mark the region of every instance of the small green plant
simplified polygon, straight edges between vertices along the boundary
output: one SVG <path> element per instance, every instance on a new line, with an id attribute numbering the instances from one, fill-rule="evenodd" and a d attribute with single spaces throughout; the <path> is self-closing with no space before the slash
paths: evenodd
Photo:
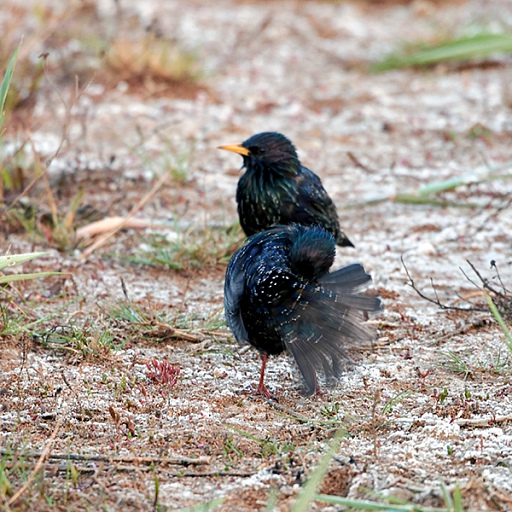
<path id="1" fill-rule="evenodd" d="M 261 449 L 261 456 L 265 458 L 271 455 L 275 455 L 280 456 L 287 454 L 291 452 L 295 449 L 295 445 L 291 443 L 272 440 L 269 438 L 261 439 L 240 429 L 231 425 L 227 425 L 230 429 L 236 432 L 244 437 L 253 441 L 260 445 Z"/>
<path id="2" fill-rule="evenodd" d="M 320 413 L 324 416 L 328 418 L 336 417 L 338 415 L 340 408 L 340 404 L 336 401 L 333 405 L 326 404 L 320 409 Z"/>
<path id="3" fill-rule="evenodd" d="M 391 397 L 387 401 L 384 406 L 382 410 L 382 415 L 385 415 L 389 413 L 393 412 L 393 408 L 409 397 L 412 393 L 409 389 L 404 391 L 398 391 Z"/>
<path id="4" fill-rule="evenodd" d="M 244 456 L 244 452 L 239 448 L 236 445 L 231 437 L 226 440 L 225 445 L 223 451 L 230 464 L 233 464 L 235 461 L 235 457 L 239 459 Z"/>
<path id="5" fill-rule="evenodd" d="M 73 354 L 81 354 L 84 358 L 93 357 L 105 357 L 109 355 L 111 351 L 121 349 L 124 343 L 118 341 L 109 328 L 104 326 L 96 327 L 95 322 L 91 322 L 84 326 L 70 325 L 58 325 L 38 333 L 36 338 L 44 348 L 66 352 Z"/>
<path id="6" fill-rule="evenodd" d="M 387 57 L 380 62 L 373 65 L 371 69 L 375 71 L 385 71 L 398 68 L 427 66 L 449 61 L 454 62 L 463 62 L 473 59 L 485 57 L 498 53 L 512 53 L 512 34 L 506 33 L 499 34 L 486 32 L 482 32 L 474 35 L 448 39 L 434 45 L 418 44 L 412 44 L 403 50 Z"/>
<path id="7" fill-rule="evenodd" d="M 12 485 L 9 478 L 9 473 L 3 460 L 0 460 L 0 501 L 5 502 L 8 497 L 12 496 L 13 492 Z"/>
<path id="8" fill-rule="evenodd" d="M 153 510 L 155 511 L 159 510 L 159 503 L 158 505 L 159 499 L 160 483 L 159 479 L 158 474 L 155 470 L 154 473 L 154 479 L 153 477 L 154 483 L 154 491 Z M 154 470 L 154 466 L 152 469 Z"/>
<path id="9" fill-rule="evenodd" d="M 504 357 L 501 350 L 498 350 L 496 354 L 491 352 L 488 359 L 480 359 L 477 363 L 478 368 L 483 372 L 489 373 L 495 375 L 510 373 L 511 367 L 511 362 L 509 357 Z"/>
<path id="10" fill-rule="evenodd" d="M 169 239 L 163 235 L 153 235 L 146 242 L 145 247 L 138 255 L 130 256 L 128 260 L 132 263 L 158 267 L 163 266 L 175 270 L 184 270 L 218 266 L 226 264 L 233 253 L 239 246 L 243 238 L 241 231 L 230 226 L 222 228 L 190 228 L 184 231 L 177 230 L 175 239 Z"/>
<path id="11" fill-rule="evenodd" d="M 466 379 L 472 374 L 472 367 L 471 356 L 467 354 L 467 357 L 452 351 L 442 353 L 447 358 L 443 365 L 453 372 L 459 374 L 463 375 L 463 378 Z"/>

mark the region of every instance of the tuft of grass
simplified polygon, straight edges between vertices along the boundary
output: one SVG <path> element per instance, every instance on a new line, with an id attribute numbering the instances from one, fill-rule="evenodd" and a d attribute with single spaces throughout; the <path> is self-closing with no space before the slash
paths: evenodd
<path id="1" fill-rule="evenodd" d="M 442 364 L 454 373 L 463 375 L 464 381 L 473 373 L 473 365 L 470 360 L 472 356 L 468 356 L 469 359 L 453 351 L 441 353 L 446 357 L 446 361 Z"/>
<path id="2" fill-rule="evenodd" d="M 23 161 L 21 165 L 11 163 L 4 165 L 3 179 L 0 183 L 5 200 L 5 207 L 0 213 L 4 221 L 11 230 L 24 230 L 33 241 L 40 243 L 45 243 L 61 251 L 66 251 L 75 248 L 77 244 L 75 234 L 84 191 L 80 190 L 71 198 L 69 205 L 62 205 L 57 201 L 55 192 L 50 185 L 47 175 L 47 169 L 33 146 L 30 160 Z M 38 196 L 37 199 L 27 198 L 24 202 L 17 199 L 15 195 L 21 192 L 28 177 L 32 181 L 32 185 L 38 182 L 42 190 L 36 191 L 34 186 L 34 194 Z M 19 152 L 19 158 L 23 160 L 24 155 Z M 85 208 L 83 213 L 87 213 Z"/>
<path id="3" fill-rule="evenodd" d="M 142 37 L 135 39 L 129 39 L 122 37 L 113 40 L 105 56 L 105 70 L 108 75 L 134 86 L 143 86 L 150 92 L 162 92 L 164 87 L 168 88 L 183 82 L 196 83 L 202 75 L 197 56 L 194 52 L 184 50 L 174 42 L 154 35 L 149 32 Z"/>
<path id="4" fill-rule="evenodd" d="M 153 323 L 155 320 L 163 322 L 166 320 L 160 315 L 156 315 L 152 310 L 149 314 L 137 305 L 135 305 L 130 301 L 116 301 L 115 306 L 109 308 L 107 314 L 113 319 L 128 322 L 128 323 L 149 324 Z"/>
<path id="5" fill-rule="evenodd" d="M 211 268 L 226 264 L 233 253 L 240 245 L 243 239 L 241 229 L 230 227 L 212 228 L 207 227 L 201 228 L 192 227 L 188 229 L 176 232 L 176 238 L 172 240 L 163 235 L 157 234 L 152 235 L 146 242 L 145 246 L 140 253 L 128 257 L 129 262 L 139 264 L 157 267 L 166 267 L 178 271 L 202 268 Z"/>
<path id="6" fill-rule="evenodd" d="M 403 391 L 398 391 L 386 401 L 382 410 L 381 415 L 385 415 L 393 412 L 393 408 L 398 405 L 412 395 L 412 390 L 405 390 Z"/>
<path id="7" fill-rule="evenodd" d="M 100 306 L 103 313 L 111 323 L 121 328 L 123 335 L 131 339 L 140 339 L 153 342 L 164 341 L 171 338 L 182 339 L 194 343 L 201 341 L 205 334 L 209 334 L 218 345 L 224 346 L 216 337 L 220 330 L 222 335 L 226 326 L 223 309 L 213 311 L 209 316 L 205 317 L 187 313 L 172 312 L 169 316 L 155 311 L 150 305 L 146 308 L 138 305 L 128 299 L 124 301 L 116 301 L 114 305 L 104 304 Z"/>
<path id="8" fill-rule="evenodd" d="M 378 72 L 407 67 L 422 67 L 434 65 L 443 62 L 463 62 L 488 56 L 499 53 L 512 53 L 512 34 L 508 33 L 499 34 L 486 32 L 482 32 L 474 35 L 448 39 L 434 45 L 418 44 L 392 54 L 381 61 L 372 65 L 370 70 Z"/>
<path id="9" fill-rule="evenodd" d="M 0 459 L 0 501 L 6 502 L 8 497 L 12 496 L 13 492 L 12 485 L 9 478 L 9 472 L 4 461 Z"/>
<path id="10" fill-rule="evenodd" d="M 7 66 L 4 76 L 0 85 L 0 151 L 2 150 L 1 145 L 3 137 L 3 125 L 5 117 L 5 107 L 8 93 L 12 80 L 20 48 L 20 46 L 18 46 L 12 55 Z M 11 185 L 12 181 L 11 175 L 0 160 L 0 206 L 4 204 L 4 188 L 5 184 Z"/>
<path id="11" fill-rule="evenodd" d="M 227 425 L 229 429 L 233 430 L 240 435 L 255 442 L 260 445 L 261 449 L 261 457 L 266 458 L 272 455 L 281 456 L 288 454 L 295 449 L 295 445 L 290 443 L 277 441 L 268 438 L 261 439 L 238 428 L 231 425 Z"/>
<path id="12" fill-rule="evenodd" d="M 112 330 L 107 326 L 96 326 L 94 322 L 89 323 L 91 324 L 82 327 L 74 325 L 59 325 L 38 333 L 35 339 L 45 348 L 55 350 L 61 351 L 76 355 L 80 355 L 84 358 L 108 357 L 112 351 L 118 350 L 124 346 L 125 341 L 117 339 Z"/>

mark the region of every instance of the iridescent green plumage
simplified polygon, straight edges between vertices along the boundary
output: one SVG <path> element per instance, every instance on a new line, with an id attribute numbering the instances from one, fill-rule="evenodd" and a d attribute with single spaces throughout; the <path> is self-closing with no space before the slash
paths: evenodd
<path id="1" fill-rule="evenodd" d="M 239 145 L 222 146 L 220 147 L 243 155 L 245 171 L 238 183 L 236 195 L 240 223 L 247 237 L 276 225 L 286 225 L 292 223 L 310 226 L 317 225 L 322 227 L 333 235 L 338 246 L 354 246 L 340 228 L 338 216 L 335 206 L 323 186 L 319 177 L 301 164 L 294 146 L 284 135 L 274 132 L 264 132 L 251 137 Z"/>

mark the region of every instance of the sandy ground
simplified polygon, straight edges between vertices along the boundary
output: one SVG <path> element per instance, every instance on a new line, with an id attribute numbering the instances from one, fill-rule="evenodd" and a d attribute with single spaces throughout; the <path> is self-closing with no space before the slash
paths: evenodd
<path id="1" fill-rule="evenodd" d="M 121 85 L 111 90 L 93 81 L 72 104 L 74 83 L 43 87 L 31 114 L 30 129 L 8 130 L 5 141 L 9 149 L 28 135 L 44 159 L 55 153 L 66 125 L 66 144 L 48 168 L 52 183 L 67 202 L 82 186 L 85 201 L 107 215 L 126 215 L 167 167 L 181 165 L 187 170 L 183 181 L 168 180 L 136 216 L 171 226 L 153 230 L 172 238 L 176 222 L 192 226 L 235 223 L 239 157 L 214 149 L 261 131 L 281 131 L 295 142 L 303 163 L 319 174 L 339 210 L 343 228 L 357 248 L 340 250 L 335 266 L 358 260 L 371 272 L 386 309 L 372 321 L 378 340 L 373 347 L 353 353 L 356 364 L 348 369 L 338 385 L 319 397 L 302 397 L 296 368 L 286 356 L 270 360 L 266 384 L 280 401 L 273 405 L 250 393 L 258 378 L 259 360 L 255 350 L 238 348 L 222 325 L 212 332 L 199 331 L 210 320 L 222 319 L 224 265 L 180 271 L 128 263 L 123 256 L 145 247 L 147 232 L 123 231 L 84 261 L 80 249 L 62 254 L 53 249 L 41 268 L 59 268 L 73 275 L 60 285 L 61 300 L 50 297 L 56 278 L 24 285 L 22 307 L 43 315 L 65 308 L 43 326 L 41 337 L 7 336 L 0 340 L 0 445 L 5 452 L 40 452 L 54 432 L 51 454 L 91 456 L 91 461 L 75 459 L 76 482 L 66 460 L 48 459 L 43 478 L 23 495 L 33 510 L 99 510 L 150 510 L 156 502 L 172 510 L 224 497 L 223 510 L 264 510 L 271 488 L 277 497 L 276 510 L 288 510 L 338 426 L 348 431 L 324 481 L 321 492 L 356 498 L 374 498 L 371 491 L 429 506 L 442 506 L 441 485 L 461 489 L 465 507 L 475 510 L 512 510 L 512 390 L 510 358 L 500 329 L 488 313 L 445 311 L 419 297 L 409 285 L 401 257 L 419 289 L 434 298 L 431 279 L 442 303 L 468 307 L 462 298 L 479 291 L 460 270 L 480 284 L 467 259 L 487 278 L 496 280 L 495 260 L 504 284 L 512 283 L 512 209 L 508 206 L 512 182 L 504 179 L 460 187 L 436 198 L 467 207 L 401 204 L 390 199 L 396 194 L 414 191 L 423 185 L 497 167 L 510 161 L 512 134 L 512 71 L 510 58 L 499 56 L 491 64 L 369 74 L 365 67 L 405 41 L 432 40 L 443 35 L 512 23 L 512 3 L 506 0 L 455 2 L 442 6 L 422 0 L 404 5 L 333 2 L 145 2 L 122 2 L 123 15 L 171 36 L 184 48 L 194 52 L 200 64 L 202 87 L 184 94 L 137 94 Z M 123 322 L 109 323 L 105 311 L 125 299 L 121 279 L 134 306 L 185 322 L 195 341 L 164 336 L 153 342 Z M 74 326 L 90 342 L 107 325 L 122 349 L 85 358 L 79 351 L 43 347 L 41 340 L 51 343 L 56 331 Z M 170 393 L 148 378 L 147 363 L 154 358 L 180 366 L 179 382 Z M 22 234 L 2 231 L 0 242 L 12 252 L 49 249 Z M 41 53 L 45 43 L 30 40 L 24 52 Z M 98 9 L 101 17 L 115 16 L 114 2 Z M 10 475 L 16 491 L 23 479 L 18 472 Z M 310 510 L 326 509 L 318 501 Z"/>

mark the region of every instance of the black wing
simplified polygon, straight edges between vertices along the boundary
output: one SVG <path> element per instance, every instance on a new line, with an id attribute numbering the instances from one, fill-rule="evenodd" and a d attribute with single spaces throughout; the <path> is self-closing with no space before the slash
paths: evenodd
<path id="1" fill-rule="evenodd" d="M 224 300 L 226 320 L 238 343 L 243 344 L 248 342 L 248 334 L 245 326 L 243 322 L 240 305 L 245 289 L 245 272 L 244 267 L 246 248 L 248 246 L 244 246 L 235 253 L 231 259 L 227 268 L 224 289 Z"/>
<path id="2" fill-rule="evenodd" d="M 300 175 L 295 179 L 298 187 L 297 207 L 297 222 L 300 223 L 320 225 L 333 234 L 337 245 L 346 246 L 354 246 L 340 228 L 338 216 L 336 208 L 332 200 L 326 191 L 319 177 L 306 167 L 302 166 Z"/>
<path id="3" fill-rule="evenodd" d="M 361 324 L 363 317 L 362 311 L 375 311 L 380 309 L 380 298 L 358 293 L 364 285 L 370 282 L 371 278 L 358 263 L 326 275 L 318 286 L 308 286 L 302 295 L 295 312 L 296 322 L 290 323 L 287 332 L 282 332 L 286 347 L 292 354 L 304 378 L 308 393 L 314 393 L 318 388 L 316 370 L 321 370 L 328 376 L 340 377 L 341 359 L 350 359 L 346 349 L 356 345 L 362 341 L 370 341 L 374 336 L 373 332 Z"/>

